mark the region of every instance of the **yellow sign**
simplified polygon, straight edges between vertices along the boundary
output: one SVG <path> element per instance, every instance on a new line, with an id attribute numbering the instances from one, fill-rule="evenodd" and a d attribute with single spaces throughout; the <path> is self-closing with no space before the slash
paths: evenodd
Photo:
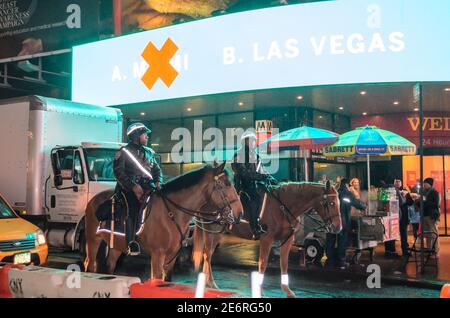
<path id="1" fill-rule="evenodd" d="M 271 120 L 257 120 L 255 123 L 256 133 L 272 133 L 272 129 L 273 125 Z"/>

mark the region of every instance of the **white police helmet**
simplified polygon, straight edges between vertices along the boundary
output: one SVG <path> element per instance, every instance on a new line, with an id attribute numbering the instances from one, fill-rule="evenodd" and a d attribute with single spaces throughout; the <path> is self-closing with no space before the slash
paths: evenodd
<path id="1" fill-rule="evenodd" d="M 151 132 L 151 130 L 141 123 L 134 123 L 130 125 L 127 130 L 127 136 L 130 140 L 134 140 L 144 133 L 150 134 Z"/>

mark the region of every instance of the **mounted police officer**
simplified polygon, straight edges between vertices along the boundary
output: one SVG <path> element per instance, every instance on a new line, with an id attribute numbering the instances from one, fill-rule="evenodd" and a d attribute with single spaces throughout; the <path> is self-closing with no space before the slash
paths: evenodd
<path id="1" fill-rule="evenodd" d="M 126 222 L 126 239 L 129 255 L 136 255 L 140 254 L 140 249 L 139 245 L 135 240 L 137 219 L 148 201 L 150 197 L 148 196 L 156 189 L 160 189 L 163 179 L 163 175 L 155 157 L 155 153 L 151 148 L 146 147 L 148 140 L 148 135 L 152 132 L 143 123 L 134 123 L 128 127 L 127 132 L 129 143 L 118 151 L 115 157 L 114 164 L 114 174 L 117 180 L 116 192 L 122 191 L 126 199 L 128 207 Z"/>
<path id="2" fill-rule="evenodd" d="M 235 154 L 231 165 L 235 175 L 235 186 L 237 191 L 240 195 L 241 200 L 245 213 L 248 213 L 250 225 L 253 235 L 253 239 L 257 240 L 264 231 L 259 223 L 259 214 L 261 202 L 261 197 L 257 190 L 262 186 L 260 182 L 263 182 L 269 177 L 265 174 L 261 173 L 261 162 L 256 150 L 257 137 L 253 132 L 247 131 L 241 136 L 242 146 Z"/>

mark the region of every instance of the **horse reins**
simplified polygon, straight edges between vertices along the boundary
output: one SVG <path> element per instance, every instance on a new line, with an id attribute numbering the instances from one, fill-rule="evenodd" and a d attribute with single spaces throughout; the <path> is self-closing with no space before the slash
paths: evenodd
<path id="1" fill-rule="evenodd" d="M 284 245 L 295 232 L 295 227 L 300 223 L 287 206 L 287 205 L 283 203 L 280 197 L 275 194 L 272 187 L 266 187 L 266 191 L 274 198 L 280 203 L 280 210 L 287 220 L 289 224 L 291 232 L 282 243 L 280 247 Z M 323 197 L 325 199 L 320 201 L 326 212 L 325 222 L 330 222 L 332 218 L 331 219 L 331 214 L 329 208 L 328 196 L 338 196 L 335 194 L 324 194 Z M 322 224 L 324 223 L 310 215 L 309 213 L 312 209 L 311 207 L 304 215 L 310 218 L 314 222 L 320 226 L 314 230 L 324 229 L 329 230 L 329 226 L 326 224 Z M 294 227 L 289 216 L 297 222 Z"/>
<path id="2" fill-rule="evenodd" d="M 225 226 L 227 224 L 234 224 L 235 222 L 232 212 L 231 204 L 232 204 L 238 201 L 237 199 L 230 201 L 228 197 L 224 191 L 222 181 L 219 179 L 225 174 L 222 173 L 214 177 L 215 181 L 213 189 L 209 195 L 207 201 L 205 205 L 211 201 L 212 197 L 214 191 L 218 191 L 225 205 L 217 210 L 205 212 L 203 211 L 190 209 L 182 206 L 171 200 L 168 196 L 161 193 L 160 194 L 165 206 L 169 217 L 175 225 L 180 235 L 180 246 L 177 252 L 172 259 L 165 264 L 170 264 L 173 260 L 177 258 L 180 252 L 187 233 L 189 231 L 189 227 L 184 235 L 178 223 L 176 222 L 174 214 L 170 209 L 168 203 L 172 204 L 173 206 L 181 212 L 196 218 L 198 217 L 212 223 L 217 223 Z M 203 215 L 218 215 L 218 219 L 212 220 Z"/>

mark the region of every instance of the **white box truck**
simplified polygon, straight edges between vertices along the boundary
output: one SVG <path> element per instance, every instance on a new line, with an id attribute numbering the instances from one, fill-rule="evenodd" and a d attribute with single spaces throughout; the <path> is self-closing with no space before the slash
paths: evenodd
<path id="1" fill-rule="evenodd" d="M 32 221 L 44 221 L 38 223 L 45 228 L 48 244 L 52 246 L 75 250 L 79 248 L 84 228 L 84 218 L 85 208 L 94 195 L 103 190 L 112 188 L 116 184 L 112 167 L 115 154 L 122 144 L 122 113 L 118 109 L 96 106 L 37 96 L 0 100 L 0 191 L 19 213 Z"/>

